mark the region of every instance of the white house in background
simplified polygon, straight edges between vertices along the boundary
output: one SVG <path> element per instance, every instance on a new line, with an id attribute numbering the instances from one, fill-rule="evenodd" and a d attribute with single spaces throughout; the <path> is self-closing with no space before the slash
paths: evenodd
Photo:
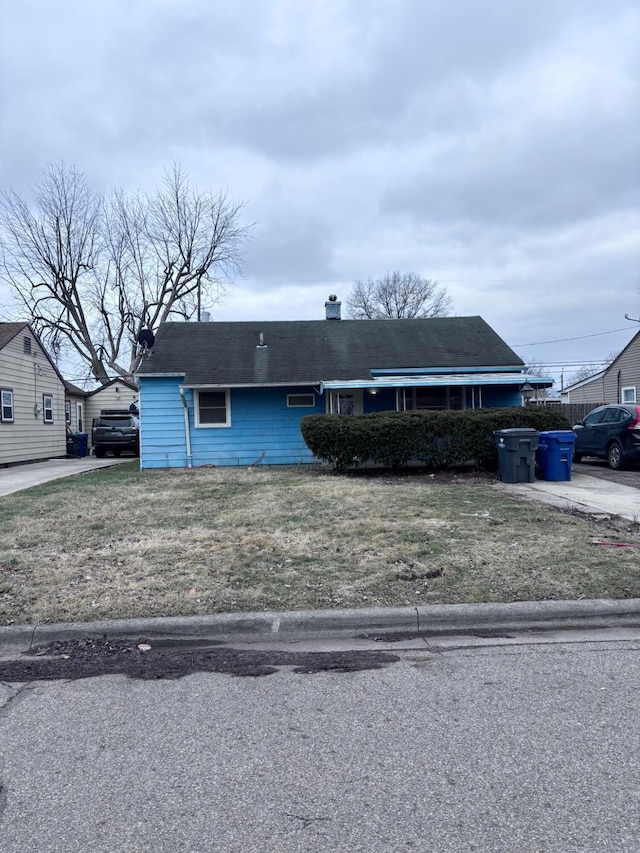
<path id="1" fill-rule="evenodd" d="M 65 412 L 67 425 L 70 432 L 88 433 L 88 447 L 91 448 L 91 437 L 93 421 L 106 411 L 129 411 L 133 405 L 137 408 L 139 399 L 137 386 L 131 381 L 119 378 L 111 380 L 105 385 L 89 391 L 85 391 L 72 383 L 65 381 L 66 393 L 66 403 Z"/>
<path id="2" fill-rule="evenodd" d="M 65 384 L 56 367 L 27 322 L 8 323 L 3 321 L 0 325 L 0 466 L 43 459 L 66 456 Z"/>
<path id="3" fill-rule="evenodd" d="M 595 405 L 613 403 L 621 403 L 640 404 L 640 332 L 638 332 L 608 367 L 593 376 L 568 386 L 562 392 L 561 397 L 562 403 L 587 403 Z"/>

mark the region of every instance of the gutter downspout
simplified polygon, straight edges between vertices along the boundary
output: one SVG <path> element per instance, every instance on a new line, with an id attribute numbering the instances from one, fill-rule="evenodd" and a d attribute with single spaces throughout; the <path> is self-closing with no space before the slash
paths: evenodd
<path id="1" fill-rule="evenodd" d="M 192 469 L 192 459 L 190 435 L 188 412 L 188 406 L 184 392 L 184 388 L 180 385 L 179 392 L 184 408 L 184 417 L 185 433 L 187 457 L 187 467 Z"/>

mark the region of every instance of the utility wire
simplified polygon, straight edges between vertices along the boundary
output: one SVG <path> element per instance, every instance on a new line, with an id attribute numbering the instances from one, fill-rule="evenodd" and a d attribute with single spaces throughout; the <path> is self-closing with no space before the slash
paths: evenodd
<path id="1" fill-rule="evenodd" d="M 629 327 L 624 327 L 617 329 L 598 333 L 594 333 L 587 335 L 537 342 L 533 343 L 510 345 L 513 350 L 519 347 L 534 346 L 557 343 L 596 337 L 610 334 L 622 331 L 628 330 Z"/>

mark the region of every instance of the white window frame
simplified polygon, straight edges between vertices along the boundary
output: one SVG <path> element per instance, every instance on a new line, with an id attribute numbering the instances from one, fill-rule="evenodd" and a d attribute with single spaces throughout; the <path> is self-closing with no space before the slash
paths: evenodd
<path id="1" fill-rule="evenodd" d="M 195 428 L 229 428 L 231 424 L 230 397 L 230 389 L 212 388 L 195 389 L 195 403 L 194 407 L 195 423 Z M 217 423 L 201 423 L 200 418 L 200 393 L 224 393 L 225 397 L 226 418 L 225 422 Z"/>
<path id="2" fill-rule="evenodd" d="M 65 403 L 65 423 L 68 425 L 72 424 L 71 423 L 71 405 L 70 401 L 66 400 Z"/>
<path id="3" fill-rule="evenodd" d="M 626 386 L 621 388 L 621 403 L 626 404 L 635 404 L 637 401 L 637 395 L 636 386 Z M 625 392 L 631 391 L 633 399 L 625 399 Z"/>
<path id="4" fill-rule="evenodd" d="M 54 400 L 53 395 L 49 394 L 43 394 L 43 422 L 46 424 L 54 424 Z"/>
<path id="5" fill-rule="evenodd" d="M 314 408 L 316 404 L 315 395 L 312 391 L 308 393 L 301 393 L 287 394 L 287 408 Z M 311 403 L 299 403 L 293 402 L 293 398 L 311 398 Z"/>
<path id="6" fill-rule="evenodd" d="M 84 417 L 83 406 L 82 402 L 76 402 L 76 428 L 80 433 L 84 433 Z"/>
<path id="7" fill-rule="evenodd" d="M 0 391 L 0 422 L 5 423 L 14 423 L 15 418 L 14 399 L 13 389 L 3 388 Z M 11 409 L 11 416 L 8 418 L 3 416 L 5 407 L 4 396 L 5 394 L 10 396 L 10 402 L 7 407 Z"/>

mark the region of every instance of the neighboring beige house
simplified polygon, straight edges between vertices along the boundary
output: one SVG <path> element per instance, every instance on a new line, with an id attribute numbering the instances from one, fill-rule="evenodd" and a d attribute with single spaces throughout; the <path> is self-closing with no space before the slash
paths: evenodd
<path id="1" fill-rule="evenodd" d="M 0 465 L 5 466 L 10 464 L 66 456 L 65 394 L 65 384 L 52 361 L 28 323 L 22 322 L 15 323 L 1 322 L 0 327 Z"/>
<path id="2" fill-rule="evenodd" d="M 86 404 L 87 392 L 65 379 L 65 394 L 66 398 L 65 407 L 65 421 L 69 432 L 73 433 L 77 432 L 82 433 L 87 432 L 86 411 Z"/>
<path id="3" fill-rule="evenodd" d="M 623 403 L 640 404 L 640 332 L 638 332 L 608 367 L 591 377 L 569 386 L 562 391 L 561 397 L 562 403 L 589 403 L 594 405 L 612 403 Z"/>

